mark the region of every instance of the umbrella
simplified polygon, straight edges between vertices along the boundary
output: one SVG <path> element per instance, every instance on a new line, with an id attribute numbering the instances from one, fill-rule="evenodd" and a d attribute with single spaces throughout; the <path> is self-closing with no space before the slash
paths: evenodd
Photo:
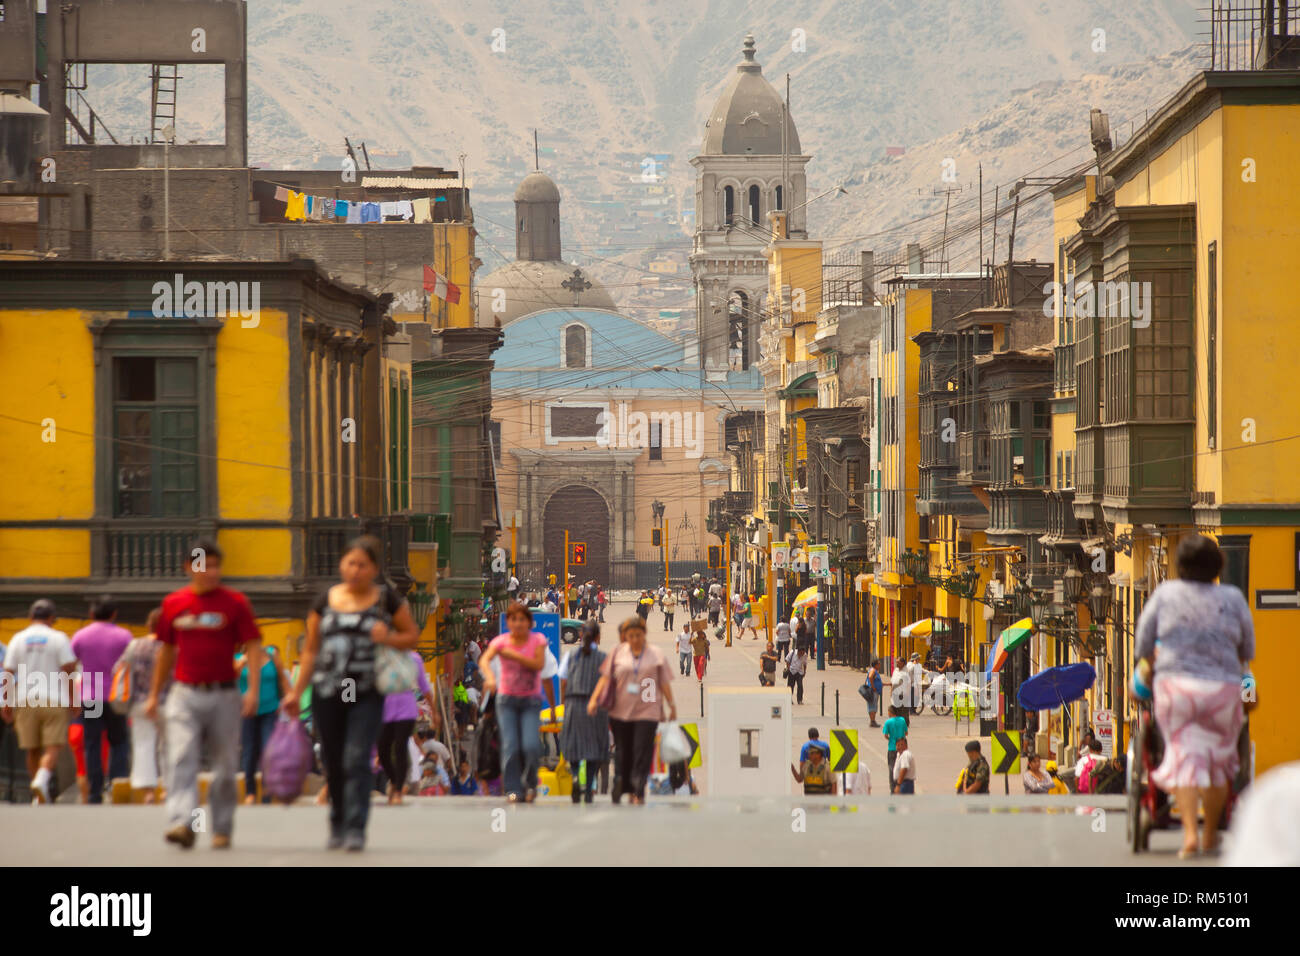
<path id="1" fill-rule="evenodd" d="M 798 608 L 816 604 L 817 600 L 818 590 L 816 584 L 805 589 L 796 596 L 793 605 L 794 608 Z"/>
<path id="2" fill-rule="evenodd" d="M 1000 671 L 1006 660 L 1009 653 L 1026 640 L 1032 631 L 1033 623 L 1031 618 L 1026 617 L 1016 622 L 1001 632 L 990 656 L 986 668 L 986 676 L 991 677 L 992 673 Z"/>
<path id="3" fill-rule="evenodd" d="M 1086 690 L 1092 686 L 1096 679 L 1096 671 L 1091 663 L 1082 662 L 1048 668 L 1029 678 L 1021 684 L 1017 696 L 1020 705 L 1027 710 L 1051 710 L 1084 696 Z"/>
<path id="4" fill-rule="evenodd" d="M 914 637 L 927 637 L 931 635 L 933 628 L 933 618 L 926 618 L 907 625 L 901 629 L 900 636 L 905 638 Z"/>

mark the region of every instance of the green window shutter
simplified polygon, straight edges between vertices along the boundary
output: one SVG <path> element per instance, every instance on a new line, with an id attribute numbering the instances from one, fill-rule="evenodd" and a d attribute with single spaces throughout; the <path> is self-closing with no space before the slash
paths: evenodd
<path id="1" fill-rule="evenodd" d="M 160 447 L 157 452 L 159 459 L 159 479 L 156 490 L 157 505 L 155 513 L 168 517 L 193 517 L 198 515 L 198 412 L 192 408 L 160 408 L 155 412 Z"/>
<path id="2" fill-rule="evenodd" d="M 410 457 L 409 453 L 410 417 L 410 383 L 403 374 L 401 381 L 400 406 L 400 429 L 398 437 L 401 474 L 401 497 L 400 508 L 404 510 L 410 508 Z"/>
<path id="3" fill-rule="evenodd" d="M 388 433 L 389 447 L 389 471 L 388 498 L 386 511 L 392 513 L 400 508 L 400 495 L 398 484 L 400 477 L 398 458 L 397 436 L 399 416 L 398 405 L 398 390 L 390 376 L 389 395 Z"/>

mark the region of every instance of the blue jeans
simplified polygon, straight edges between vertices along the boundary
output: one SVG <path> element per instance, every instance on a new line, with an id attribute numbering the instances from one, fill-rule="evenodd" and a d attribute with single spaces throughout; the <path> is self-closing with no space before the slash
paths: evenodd
<path id="1" fill-rule="evenodd" d="M 261 758 L 275 726 L 278 714 L 274 710 L 268 713 L 241 719 L 241 762 L 245 783 L 245 797 L 256 794 L 256 777 L 260 764 Z M 270 804 L 270 793 L 264 793 L 261 802 Z"/>
<path id="2" fill-rule="evenodd" d="M 497 694 L 496 711 L 500 734 L 503 786 L 504 794 L 522 794 L 525 788 L 535 788 L 541 749 L 540 734 L 540 704 L 537 698 L 512 696 Z"/>
<path id="3" fill-rule="evenodd" d="M 107 734 L 109 745 L 109 779 L 126 778 L 129 774 L 129 752 L 127 723 L 126 716 L 113 711 L 106 702 L 101 702 L 102 712 L 99 717 L 93 717 L 83 708 L 84 747 L 88 784 L 88 801 L 92 804 L 102 804 L 104 784 L 104 769 L 102 765 L 102 751 L 101 734 Z"/>

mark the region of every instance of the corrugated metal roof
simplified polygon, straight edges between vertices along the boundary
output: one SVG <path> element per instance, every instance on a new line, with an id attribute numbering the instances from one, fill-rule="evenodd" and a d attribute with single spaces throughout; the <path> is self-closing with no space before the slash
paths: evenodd
<path id="1" fill-rule="evenodd" d="M 397 176 L 363 175 L 361 185 L 365 187 L 382 188 L 461 188 L 461 180 L 459 176 L 436 177 L 429 178 L 423 177 Z"/>

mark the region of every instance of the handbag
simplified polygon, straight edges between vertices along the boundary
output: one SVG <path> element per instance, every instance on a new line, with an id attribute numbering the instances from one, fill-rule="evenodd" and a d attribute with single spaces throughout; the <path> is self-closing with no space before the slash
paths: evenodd
<path id="1" fill-rule="evenodd" d="M 603 691 L 597 703 L 598 710 L 612 711 L 616 699 L 615 678 L 615 657 L 618 653 L 619 647 L 609 656 L 609 674 Z"/>
<path id="2" fill-rule="evenodd" d="M 417 665 L 408 652 L 399 650 L 387 645 L 375 645 L 375 687 L 378 692 L 384 695 L 415 692 L 419 685 Z"/>
<path id="3" fill-rule="evenodd" d="M 674 721 L 660 723 L 660 733 L 659 754 L 662 762 L 669 765 L 689 760 L 692 755 L 692 749 L 689 741 L 678 723 Z"/>
<path id="4" fill-rule="evenodd" d="M 276 800 L 286 803 L 291 803 L 302 794 L 304 783 L 313 763 L 313 742 L 300 721 L 287 719 L 282 714 L 271 734 L 261 759 L 262 782 L 263 790 Z"/>

